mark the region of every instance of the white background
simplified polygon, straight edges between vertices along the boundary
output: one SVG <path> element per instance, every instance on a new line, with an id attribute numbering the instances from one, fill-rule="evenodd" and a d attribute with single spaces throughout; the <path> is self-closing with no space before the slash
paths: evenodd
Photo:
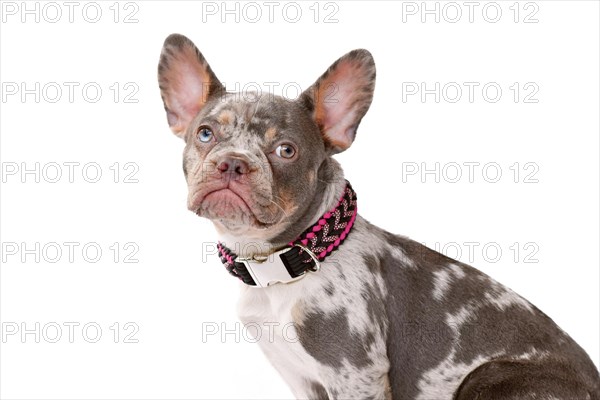
<path id="1" fill-rule="evenodd" d="M 357 192 L 362 216 L 385 229 L 410 237 L 475 266 L 529 299 L 558 323 L 599 363 L 599 254 L 598 250 L 599 138 L 599 4 L 593 1 L 542 1 L 531 3 L 498 2 L 502 17 L 494 24 L 495 6 L 480 2 L 469 23 L 469 9 L 459 1 L 462 19 L 452 24 L 456 9 L 439 2 L 439 23 L 433 15 L 406 14 L 422 3 L 382 2 L 338 2 L 321 11 L 315 24 L 313 2 L 299 3 L 303 14 L 297 24 L 284 20 L 281 2 L 269 23 L 268 8 L 259 1 L 263 14 L 260 22 L 234 21 L 235 16 L 205 15 L 201 2 L 137 1 L 131 5 L 119 4 L 118 24 L 112 1 L 98 3 L 103 13 L 98 23 L 87 22 L 81 14 L 85 1 L 76 6 L 71 24 L 66 6 L 58 2 L 63 18 L 51 24 L 57 10 L 48 8 L 37 23 L 33 14 L 21 22 L 21 1 L 15 16 L 3 1 L 1 35 L 1 157 L 2 161 L 1 228 L 4 261 L 1 268 L 1 318 L 5 332 L 1 345 L 1 398 L 137 398 L 291 398 L 291 394 L 256 346 L 230 333 L 223 343 L 217 334 L 202 342 L 203 322 L 236 330 L 237 282 L 226 274 L 216 256 L 203 254 L 202 244 L 217 240 L 211 224 L 185 210 L 186 188 L 181 167 L 182 142 L 168 130 L 156 81 L 156 67 L 163 39 L 172 32 L 184 33 L 198 45 L 220 79 L 231 89 L 253 82 L 296 83 L 305 89 L 337 58 L 356 47 L 370 49 L 377 63 L 377 86 L 371 110 L 363 120 L 353 147 L 338 157 Z M 462 99 L 452 104 L 456 92 L 448 91 L 437 104 L 433 94 L 402 97 L 412 82 L 432 88 L 454 82 L 463 88 Z M 24 81 L 28 89 L 54 82 L 63 88 L 62 98 L 55 103 L 51 84 L 39 99 L 6 94 Z M 95 104 L 83 98 L 81 87 L 90 81 L 102 87 L 102 96 Z M 484 99 L 481 88 L 489 82 L 499 85 L 503 92 L 497 103 Z M 103 250 L 97 263 L 84 260 L 81 247 L 89 243 Z M 81 327 L 94 322 L 103 330 L 97 344 L 85 340 L 96 335 L 92 328 L 84 338 Z M 6 329 L 33 329 L 38 322 L 44 335 L 7 335 Z M 125 343 L 126 322 L 137 324 L 136 343 Z M 95 184 L 93 167 L 82 177 L 82 166 L 97 162 L 103 175 Z M 129 241 L 139 248 L 134 263 L 123 262 L 134 247 L 123 248 Z M 32 250 L 38 242 L 40 261 L 31 253 L 21 262 L 23 245 Z M 21 167 L 33 168 L 39 163 L 41 176 L 21 175 Z M 78 242 L 72 263 L 63 242 Z M 439 183 L 434 174 L 420 176 L 423 168 L 433 169 L 440 162 Z M 78 82 L 71 103 L 64 82 Z M 478 82 L 471 103 L 464 82 Z M 80 323 L 70 344 L 66 323 Z M 71 183 L 65 162 L 79 163 Z M 47 243 L 61 244 L 63 257 L 52 264 L 56 248 Z M 139 88 L 132 104 L 124 101 L 133 86 Z M 53 323 L 63 326 L 59 342 L 50 343 L 56 334 Z M 531 104 L 523 101 L 532 88 L 539 88 Z M 471 183 L 466 163 L 478 163 Z M 324 23 L 325 16 L 336 9 L 336 23 Z M 516 81 L 521 89 L 516 104 L 511 87 Z M 452 184 L 457 165 L 462 166 L 462 179 Z M 116 82 L 121 90 L 115 104 L 111 87 Z M 120 337 L 114 342 L 114 322 L 119 322 Z M 137 23 L 122 22 L 134 10 Z M 56 167 L 62 165 L 62 178 L 55 184 Z M 123 182 L 130 171 L 138 183 Z M 492 182 L 498 165 L 503 176 Z M 533 12 L 537 23 L 523 22 Z M 114 183 L 114 162 L 121 174 Z M 114 242 L 121 248 L 115 263 Z M 248 18 L 254 18 L 255 9 L 246 9 Z M 515 162 L 522 173 L 515 180 Z M 420 173 L 405 175 L 417 165 Z M 94 18 L 94 9 L 87 8 L 89 18 Z"/>

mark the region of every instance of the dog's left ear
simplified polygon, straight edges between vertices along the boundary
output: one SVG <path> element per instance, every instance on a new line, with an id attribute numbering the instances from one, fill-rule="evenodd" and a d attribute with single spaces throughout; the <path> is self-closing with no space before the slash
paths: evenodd
<path id="1" fill-rule="evenodd" d="M 181 34 L 172 34 L 165 39 L 161 54 L 158 69 L 158 75 L 159 85 L 169 125 L 176 135 L 183 138 L 189 124 L 202 108 L 210 97 L 223 93 L 225 89 L 213 72 L 206 60 L 191 40 Z"/>
<path id="2" fill-rule="evenodd" d="M 373 57 L 367 50 L 357 49 L 346 54 L 329 67 L 327 71 L 309 88 L 301 94 L 299 100 L 313 113 L 313 117 L 323 136 L 328 152 L 334 154 L 346 150 L 352 143 L 361 120 L 366 113 L 372 101 L 375 83 L 376 72 Z"/>

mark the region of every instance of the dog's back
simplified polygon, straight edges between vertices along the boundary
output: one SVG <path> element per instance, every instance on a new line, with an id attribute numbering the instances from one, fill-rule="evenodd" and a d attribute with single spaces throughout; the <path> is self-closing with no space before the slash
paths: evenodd
<path id="1" fill-rule="evenodd" d="M 373 228 L 390 246 L 400 249 L 406 258 L 400 259 L 388 255 L 369 261 L 377 264 L 388 288 L 386 307 L 388 319 L 388 355 L 391 365 L 389 377 L 395 399 L 433 399 L 450 398 L 455 392 L 455 399 L 550 399 L 600 399 L 600 378 L 594 365 L 585 352 L 546 315 L 523 298 L 476 269 L 440 254 L 414 241 Z"/>

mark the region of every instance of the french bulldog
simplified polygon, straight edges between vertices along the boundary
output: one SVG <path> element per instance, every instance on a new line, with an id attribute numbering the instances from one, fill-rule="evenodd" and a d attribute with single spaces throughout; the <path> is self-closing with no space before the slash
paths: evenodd
<path id="1" fill-rule="evenodd" d="M 584 350 L 534 305 L 473 267 L 444 256 L 413 240 L 381 230 L 357 214 L 356 196 L 333 155 L 349 148 L 371 103 L 375 84 L 375 63 L 368 50 L 353 50 L 336 61 L 294 101 L 270 94 L 257 94 L 253 99 L 226 90 L 196 46 L 185 36 L 174 34 L 165 39 L 158 67 L 159 86 L 170 129 L 185 142 L 183 169 L 189 190 L 188 209 L 212 221 L 220 239 L 217 252 L 230 273 L 240 279 L 239 316 L 243 322 L 274 326 L 273 337 L 262 334 L 259 345 L 297 398 L 323 399 L 514 400 L 600 400 L 599 372 Z"/>

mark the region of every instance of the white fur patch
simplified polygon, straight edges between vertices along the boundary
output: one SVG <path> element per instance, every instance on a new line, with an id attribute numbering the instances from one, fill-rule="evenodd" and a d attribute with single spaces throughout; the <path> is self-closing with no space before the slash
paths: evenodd
<path id="1" fill-rule="evenodd" d="M 416 399 L 417 400 L 450 399 L 466 375 L 478 366 L 495 356 L 501 355 L 488 356 L 480 355 L 474 359 L 468 364 L 461 362 L 456 362 L 454 359 L 457 349 L 453 349 L 446 359 L 442 361 L 439 365 L 429 370 L 423 374 L 418 384 L 420 392 Z"/>
<path id="2" fill-rule="evenodd" d="M 466 275 L 466 274 L 460 266 L 456 264 L 448 264 L 445 268 L 434 272 L 434 288 L 432 293 L 435 299 L 441 302 L 444 298 L 446 293 L 449 289 L 451 285 L 457 280 L 463 279 Z"/>
<path id="3" fill-rule="evenodd" d="M 436 300 L 441 301 L 449 288 L 452 280 L 450 272 L 443 269 L 438 271 L 434 272 L 434 286 L 433 295 Z"/>
<path id="4" fill-rule="evenodd" d="M 462 267 L 456 264 L 451 263 L 451 264 L 448 265 L 448 268 L 452 271 L 454 275 L 457 279 L 461 279 L 465 277 L 466 277 L 466 273 L 464 271 Z"/>

